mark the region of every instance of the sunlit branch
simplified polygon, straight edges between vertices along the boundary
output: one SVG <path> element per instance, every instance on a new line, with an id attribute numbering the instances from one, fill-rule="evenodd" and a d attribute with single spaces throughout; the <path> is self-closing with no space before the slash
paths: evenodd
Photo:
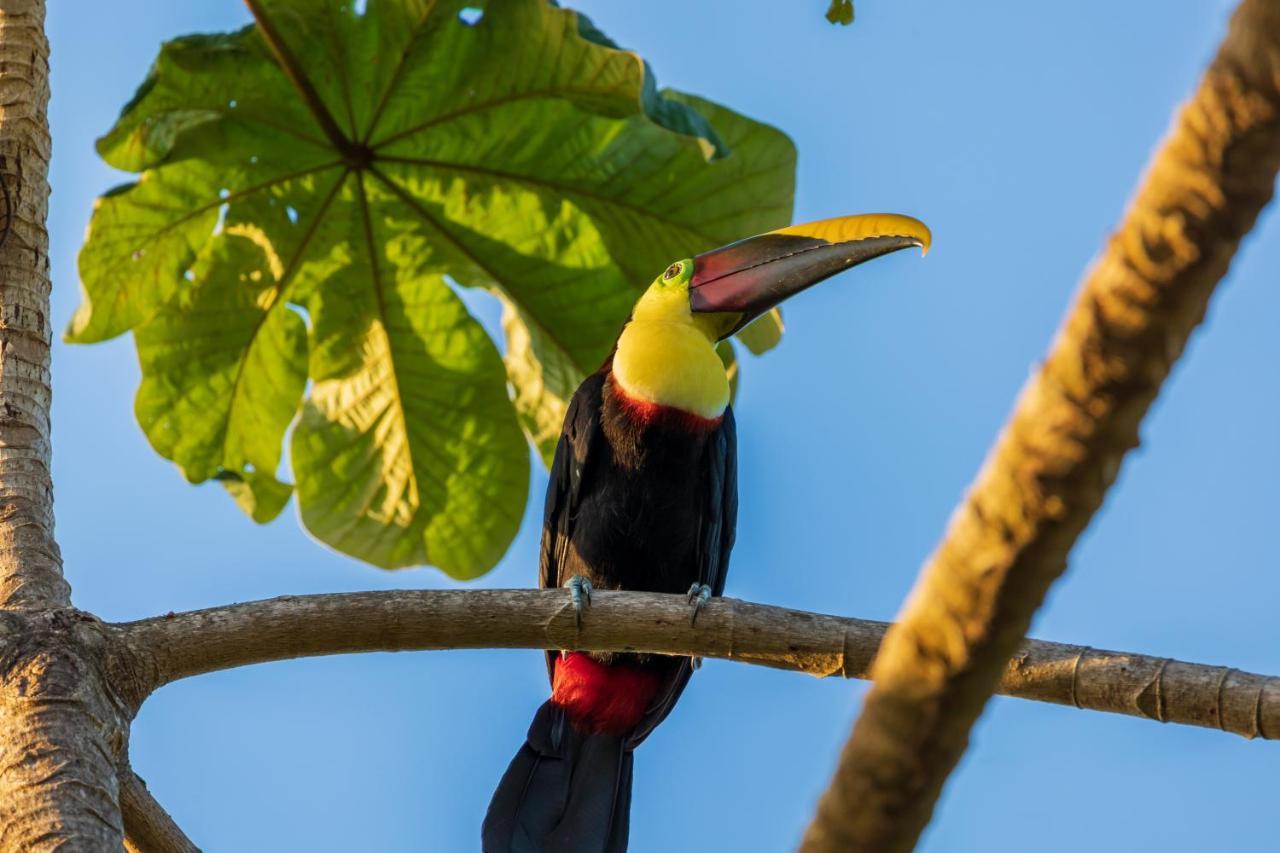
<path id="1" fill-rule="evenodd" d="M 128 766 L 124 766 L 119 775 L 120 806 L 125 828 L 125 848 L 132 853 L 199 853 L 199 848 L 195 846 L 149 792 L 144 782 Z"/>
<path id="2" fill-rule="evenodd" d="M 1092 267 L 1045 360 L 1023 391 L 1007 424 L 903 610 L 898 626 L 889 634 L 872 673 L 875 683 L 803 844 L 805 853 L 848 850 L 907 851 L 915 846 L 945 780 L 967 746 L 969 732 L 1054 579 L 1064 570 L 1070 550 L 1100 505 L 1128 450 L 1137 445 L 1139 424 L 1193 331 L 1240 243 L 1272 195 L 1280 158 L 1280 4 L 1272 0 L 1244 0 L 1216 57 L 1152 162 L 1123 222 Z M 1146 702 L 1166 715 L 1160 689 L 1172 666 L 1165 667 Z M 1222 672 L 1224 691 L 1233 676 Z"/>
<path id="3" fill-rule="evenodd" d="M 479 648 L 537 648 L 656 652 L 727 659 L 824 676 L 865 678 L 888 624 L 749 603 L 730 598 L 714 599 L 691 626 L 684 596 L 626 592 L 596 592 L 579 632 L 565 590 L 477 590 L 473 591 L 394 591 L 286 597 L 170 615 L 108 627 L 134 664 L 130 669 L 148 672 L 142 694 L 171 681 L 217 670 L 275 660 L 341 653 Z M 1280 737 L 1280 679 L 1166 659 L 1029 640 L 1006 669 L 999 692 L 1012 696 L 1228 731 L 1248 737 Z"/>

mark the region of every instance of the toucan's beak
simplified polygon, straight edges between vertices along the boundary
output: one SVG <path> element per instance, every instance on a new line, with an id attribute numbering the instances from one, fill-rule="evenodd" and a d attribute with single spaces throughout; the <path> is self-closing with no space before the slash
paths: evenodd
<path id="1" fill-rule="evenodd" d="M 738 314 L 722 337 L 726 337 L 791 296 L 839 272 L 863 262 L 913 245 L 927 252 L 932 237 L 926 225 L 911 217 L 893 214 L 869 214 L 834 218 L 785 228 L 746 239 L 696 256 L 690 287 L 690 305 L 692 312 Z"/>

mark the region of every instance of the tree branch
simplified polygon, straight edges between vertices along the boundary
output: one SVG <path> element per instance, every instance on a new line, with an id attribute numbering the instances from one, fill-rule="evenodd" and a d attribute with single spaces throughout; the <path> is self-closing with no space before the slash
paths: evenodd
<path id="1" fill-rule="evenodd" d="M 816 614 L 722 598 L 712 600 L 692 627 L 684 596 L 627 592 L 595 592 L 579 633 L 567 592 L 560 590 L 478 590 L 474 591 L 391 591 L 276 598 L 107 626 L 130 663 L 126 671 L 142 674 L 143 695 L 168 682 L 202 673 L 261 662 L 338 653 L 470 648 L 551 648 L 684 654 L 727 659 L 826 676 L 865 678 L 887 623 Z M 1029 640 L 1006 668 L 999 691 L 1007 695 L 1229 731 L 1247 737 L 1280 737 L 1280 679 L 1172 660 Z"/>
<path id="2" fill-rule="evenodd" d="M 1023 390 L 1014 412 L 904 608 L 899 625 L 889 634 L 872 673 L 875 683 L 802 845 L 805 852 L 849 850 L 906 851 L 914 846 L 947 776 L 965 749 L 970 730 L 1053 580 L 1065 569 L 1069 550 L 1097 510 L 1127 451 L 1138 443 L 1138 425 L 1204 312 L 1242 237 L 1271 197 L 1280 160 L 1280 4 L 1274 0 L 1244 0 L 1217 55 L 1153 162 L 1122 224 L 1089 274 L 1041 369 Z"/>
<path id="3" fill-rule="evenodd" d="M 119 773 L 120 803 L 125 828 L 125 848 L 132 853 L 199 853 L 199 848 L 187 837 L 150 793 L 144 781 L 126 765 Z"/>

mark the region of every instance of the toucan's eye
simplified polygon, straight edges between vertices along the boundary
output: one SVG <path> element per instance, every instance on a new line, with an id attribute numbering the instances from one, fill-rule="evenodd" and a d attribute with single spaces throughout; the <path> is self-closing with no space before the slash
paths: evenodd
<path id="1" fill-rule="evenodd" d="M 663 275 L 663 279 L 668 281 L 678 276 L 682 270 L 682 264 L 678 262 L 669 266 Z"/>

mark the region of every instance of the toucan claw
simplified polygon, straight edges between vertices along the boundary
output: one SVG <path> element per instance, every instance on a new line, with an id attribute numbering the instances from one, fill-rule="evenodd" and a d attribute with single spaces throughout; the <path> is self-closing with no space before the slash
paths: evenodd
<path id="1" fill-rule="evenodd" d="M 687 594 L 687 601 L 693 608 L 690 620 L 690 626 L 695 625 L 698 614 L 706 605 L 712 596 L 712 591 L 710 585 L 695 583 L 690 588 Z"/>
<path id="2" fill-rule="evenodd" d="M 572 576 L 566 584 L 571 594 L 571 600 L 575 610 L 575 622 L 578 629 L 582 628 L 582 615 L 584 607 L 589 607 L 591 603 L 591 596 L 593 589 L 591 582 L 584 576 Z"/>

